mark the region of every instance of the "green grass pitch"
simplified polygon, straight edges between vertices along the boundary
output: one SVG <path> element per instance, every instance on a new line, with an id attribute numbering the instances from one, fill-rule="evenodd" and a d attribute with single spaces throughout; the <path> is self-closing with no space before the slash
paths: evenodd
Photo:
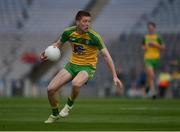
<path id="1" fill-rule="evenodd" d="M 169 100 L 167 99 L 164 100 L 160 99 L 156 100 L 144 99 L 133 99 L 109 98 L 105 99 L 93 98 L 78 98 L 74 107 L 69 117 L 65 118 L 62 118 L 57 122 L 53 124 L 44 124 L 44 122 L 48 117 L 51 111 L 48 102 L 47 98 L 4 98 L 0 97 L 0 131 L 13 130 L 23 131 L 26 130 L 30 131 L 37 130 L 47 130 L 51 131 L 56 130 L 101 130 L 103 131 L 108 130 L 108 131 L 113 130 L 180 130 L 180 100 L 176 99 Z M 62 102 L 61 109 L 66 101 L 64 99 L 60 102 Z"/>

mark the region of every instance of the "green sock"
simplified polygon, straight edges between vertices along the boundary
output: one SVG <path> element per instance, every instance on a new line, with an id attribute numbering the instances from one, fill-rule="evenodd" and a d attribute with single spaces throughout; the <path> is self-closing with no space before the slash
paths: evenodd
<path id="1" fill-rule="evenodd" d="M 52 115 L 56 116 L 59 115 L 59 111 L 58 108 L 52 108 Z"/>
<path id="2" fill-rule="evenodd" d="M 74 101 L 69 97 L 67 101 L 67 104 L 71 107 L 74 103 Z"/>

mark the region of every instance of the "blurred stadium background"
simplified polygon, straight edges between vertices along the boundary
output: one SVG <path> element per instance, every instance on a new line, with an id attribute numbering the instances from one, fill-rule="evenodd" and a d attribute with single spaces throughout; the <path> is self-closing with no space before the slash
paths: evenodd
<path id="1" fill-rule="evenodd" d="M 167 49 L 163 52 L 161 61 L 163 68 L 165 67 L 171 77 L 170 85 L 167 92 L 166 98 L 180 97 L 180 69 L 178 64 L 180 56 L 180 0 L 0 0 L 0 82 L 0 96 L 22 96 L 27 97 L 46 96 L 46 88 L 49 81 L 68 60 L 71 52 L 69 46 L 65 46 L 63 50 L 63 56 L 57 63 L 45 62 L 40 62 L 39 55 L 47 46 L 52 44 L 56 40 L 63 31 L 64 28 L 73 24 L 74 17 L 78 10 L 82 9 L 90 11 L 93 16 L 92 27 L 101 34 L 114 60 L 119 76 L 123 81 L 125 85 L 125 90 L 121 95 L 131 97 L 141 97 L 142 95 L 141 91 L 137 84 L 140 76 L 143 71 L 143 56 L 141 48 L 141 44 L 143 35 L 146 31 L 146 25 L 148 21 L 156 22 L 158 31 L 161 34 Z M 112 84 L 112 80 L 110 71 L 107 68 L 103 60 L 99 55 L 99 62 L 97 66 L 97 71 L 93 80 L 89 81 L 88 85 L 83 88 L 81 92 L 81 96 L 98 97 L 116 96 L 117 94 Z M 68 83 L 61 93 L 62 97 L 68 95 L 72 85 Z M 158 87 L 158 79 L 156 79 L 157 85 Z M 158 73 L 162 72 L 160 69 Z"/>

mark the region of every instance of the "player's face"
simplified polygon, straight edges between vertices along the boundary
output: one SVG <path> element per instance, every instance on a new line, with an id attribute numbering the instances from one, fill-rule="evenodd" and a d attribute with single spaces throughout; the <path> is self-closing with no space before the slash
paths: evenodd
<path id="1" fill-rule="evenodd" d="M 148 25 L 147 29 L 148 27 L 148 33 L 152 34 L 155 33 L 155 27 L 151 25 Z"/>
<path id="2" fill-rule="evenodd" d="M 91 21 L 91 17 L 83 16 L 80 20 L 76 21 L 76 24 L 79 29 L 84 32 L 87 32 L 90 26 Z"/>

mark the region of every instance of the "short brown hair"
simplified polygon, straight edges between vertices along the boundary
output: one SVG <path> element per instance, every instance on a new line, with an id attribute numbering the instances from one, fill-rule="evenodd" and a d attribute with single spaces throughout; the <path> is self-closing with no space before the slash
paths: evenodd
<path id="1" fill-rule="evenodd" d="M 76 15 L 75 20 L 79 20 L 84 16 L 91 17 L 91 14 L 89 12 L 82 10 L 78 11 L 78 13 Z"/>
<path id="2" fill-rule="evenodd" d="M 153 22 L 148 22 L 147 26 L 151 26 L 150 25 L 154 27 L 155 28 L 156 28 L 156 24 Z"/>

